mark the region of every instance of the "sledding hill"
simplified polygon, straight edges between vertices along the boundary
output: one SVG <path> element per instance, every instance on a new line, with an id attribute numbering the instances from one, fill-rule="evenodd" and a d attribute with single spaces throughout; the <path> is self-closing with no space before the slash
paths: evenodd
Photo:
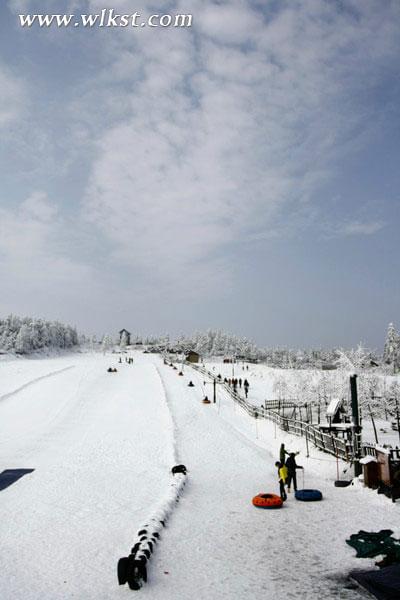
<path id="1" fill-rule="evenodd" d="M 358 561 L 344 539 L 360 529 L 392 528 L 398 520 L 398 506 L 361 488 L 336 489 L 326 477 L 311 476 L 312 469 L 300 453 L 298 463 L 306 465 L 307 486 L 320 488 L 324 495 L 323 503 L 301 504 L 291 495 L 281 511 L 263 511 L 252 507 L 251 498 L 260 491 L 278 492 L 274 455 L 267 450 L 276 444 L 273 428 L 255 431 L 254 424 L 221 393 L 217 404 L 203 405 L 202 377 L 187 367 L 182 378 L 157 356 L 135 353 L 133 365 L 117 362 L 116 356 L 72 355 L 53 365 L 50 359 L 37 362 L 42 371 L 54 375 L 33 382 L 34 376 L 24 374 L 24 361 L 19 362 L 20 373 L 12 383 L 0 395 L 9 395 L 0 402 L 0 470 L 29 467 L 34 470 L 0 492 L 1 573 L 0 596 L 9 599 L 100 599 L 121 598 L 132 592 L 117 584 L 116 569 L 118 558 L 128 553 L 137 531 L 170 484 L 169 469 L 178 459 L 189 467 L 187 487 L 161 536 L 148 568 L 149 583 L 137 593 L 152 600 L 257 598 L 264 600 L 290 598 L 360 598 L 360 592 L 345 588 L 345 576 L 351 568 L 370 565 L 373 561 Z M 3 363 L 4 382 L 11 364 Z M 106 373 L 109 366 L 117 367 L 117 373 Z"/>

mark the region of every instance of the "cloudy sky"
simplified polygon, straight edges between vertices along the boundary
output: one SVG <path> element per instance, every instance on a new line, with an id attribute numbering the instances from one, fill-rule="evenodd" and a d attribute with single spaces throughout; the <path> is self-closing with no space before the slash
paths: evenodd
<path id="1" fill-rule="evenodd" d="M 398 0 L 140 0 L 86 1 L 3 0 L 0 10 L 0 316 L 10 312 L 61 319 L 88 333 L 114 332 L 124 326 L 133 331 L 179 333 L 216 326 L 251 338 L 263 345 L 318 346 L 367 344 L 380 348 L 389 320 L 400 326 L 399 230 L 400 62 L 400 4 Z M 58 28 L 20 27 L 19 13 L 97 13 L 104 8 L 127 14 L 193 14 L 191 28 Z"/>

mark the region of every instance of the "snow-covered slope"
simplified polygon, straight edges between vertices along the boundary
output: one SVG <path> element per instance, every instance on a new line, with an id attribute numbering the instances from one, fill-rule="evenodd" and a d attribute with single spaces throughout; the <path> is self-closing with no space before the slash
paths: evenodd
<path id="1" fill-rule="evenodd" d="M 116 568 L 118 559 L 128 553 L 138 531 L 170 487 L 170 467 L 179 460 L 189 468 L 186 490 L 172 514 L 149 565 L 149 583 L 137 593 L 152 600 L 227 599 L 360 598 L 360 592 L 345 587 L 346 575 L 351 568 L 369 566 L 373 561 L 360 561 L 345 543 L 347 535 L 362 529 L 396 528 L 399 524 L 399 505 L 361 488 L 334 489 L 335 464 L 325 463 L 316 453 L 308 461 L 301 452 L 298 462 L 306 466 L 306 486 L 319 488 L 325 496 L 322 503 L 300 504 L 291 495 L 282 510 L 269 512 L 253 508 L 250 499 L 260 491 L 278 492 L 274 463 L 281 433 L 266 423 L 256 425 L 221 392 L 216 405 L 203 405 L 203 378 L 187 367 L 181 378 L 157 356 L 134 354 L 134 365 L 118 364 L 115 356 L 75 355 L 64 366 L 73 367 L 31 384 L 0 402 L 0 469 L 32 468 L 36 470 L 0 492 L 0 553 L 1 559 L 0 598 L 27 600 L 76 598 L 80 600 L 122 598 L 135 592 L 117 585 Z M 23 372 L 23 361 L 18 361 L 21 371 L 3 393 L 16 390 L 35 376 Z M 57 371 L 63 367 L 46 359 L 36 376 Z M 299 439 L 288 439 L 287 444 L 301 450 Z M 109 365 L 119 368 L 116 374 L 105 372 Z M 6 380 L 7 363 L 1 365 Z M 190 379 L 196 387 L 187 387 Z"/>

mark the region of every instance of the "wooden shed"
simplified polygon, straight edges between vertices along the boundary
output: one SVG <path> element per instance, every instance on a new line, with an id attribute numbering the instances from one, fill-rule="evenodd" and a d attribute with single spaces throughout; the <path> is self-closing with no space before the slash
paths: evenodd
<path id="1" fill-rule="evenodd" d="M 200 356 L 197 352 L 193 351 L 189 351 L 186 356 L 186 361 L 192 363 L 198 363 L 200 360 Z"/>

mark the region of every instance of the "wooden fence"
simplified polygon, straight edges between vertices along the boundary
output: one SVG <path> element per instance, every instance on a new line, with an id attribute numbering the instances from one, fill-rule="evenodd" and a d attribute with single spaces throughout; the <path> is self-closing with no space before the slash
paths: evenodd
<path id="1" fill-rule="evenodd" d="M 229 385 L 202 366 L 190 363 L 186 363 L 198 372 L 209 378 L 217 380 L 234 401 L 251 417 L 267 419 L 273 422 L 282 430 L 297 436 L 305 437 L 307 441 L 322 451 L 338 457 L 346 461 L 352 461 L 354 452 L 352 443 L 344 439 L 322 431 L 315 425 L 281 415 L 276 409 L 303 406 L 298 404 L 294 404 L 294 400 L 274 400 L 266 401 L 266 407 L 257 407 L 251 404 Z M 361 455 L 371 455 L 376 456 L 376 448 L 368 443 L 361 446 Z"/>

